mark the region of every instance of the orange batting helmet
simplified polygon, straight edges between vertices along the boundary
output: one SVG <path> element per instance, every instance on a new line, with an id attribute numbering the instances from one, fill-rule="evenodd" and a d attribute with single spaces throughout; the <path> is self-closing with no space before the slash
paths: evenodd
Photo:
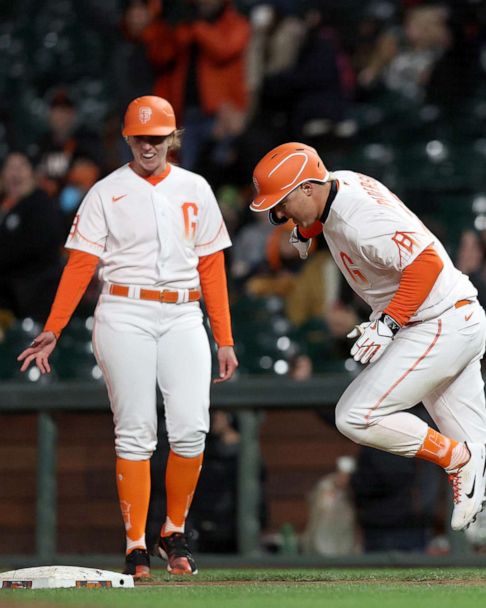
<path id="1" fill-rule="evenodd" d="M 256 195 L 250 206 L 251 210 L 257 212 L 268 211 L 278 204 L 281 200 L 301 184 L 307 181 L 313 181 L 325 183 L 330 179 L 330 174 L 315 149 L 307 145 L 295 142 L 289 142 L 281 145 L 273 149 L 264 156 L 255 167 L 253 174 L 253 180 L 256 190 Z"/>
<path id="2" fill-rule="evenodd" d="M 124 119 L 124 124 L 122 132 L 123 136 L 149 135 L 162 136 L 168 135 L 172 133 L 176 130 L 176 123 L 174 111 L 170 103 L 161 97 L 153 96 L 142 96 L 131 101 L 127 108 Z"/>

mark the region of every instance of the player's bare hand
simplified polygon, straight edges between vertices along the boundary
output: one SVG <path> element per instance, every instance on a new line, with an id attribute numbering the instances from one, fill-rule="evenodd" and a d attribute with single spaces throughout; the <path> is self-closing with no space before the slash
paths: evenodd
<path id="1" fill-rule="evenodd" d="M 33 342 L 17 357 L 17 361 L 22 362 L 22 365 L 20 369 L 21 372 L 25 372 L 33 361 L 42 374 L 50 373 L 51 369 L 49 362 L 49 357 L 55 348 L 57 342 L 57 338 L 53 332 L 43 332 L 33 340 Z"/>
<path id="2" fill-rule="evenodd" d="M 223 346 L 218 349 L 217 355 L 219 366 L 219 376 L 213 380 L 213 383 L 220 383 L 229 380 L 233 375 L 238 365 L 238 361 L 236 355 L 232 346 Z"/>

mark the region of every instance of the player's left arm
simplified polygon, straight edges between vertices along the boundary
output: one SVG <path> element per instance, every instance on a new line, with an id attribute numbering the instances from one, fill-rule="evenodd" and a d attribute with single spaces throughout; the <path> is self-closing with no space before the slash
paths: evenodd
<path id="1" fill-rule="evenodd" d="M 231 322 L 224 254 L 221 250 L 199 258 L 198 269 L 203 296 L 213 335 L 218 347 L 219 376 L 212 382 L 217 383 L 229 380 L 233 375 L 238 365 L 238 361 L 234 351 L 234 342 L 231 327 Z"/>
<path id="2" fill-rule="evenodd" d="M 405 326 L 427 298 L 443 268 L 443 261 L 431 245 L 425 249 L 403 270 L 398 288 L 394 296 L 377 321 L 363 323 L 355 328 L 347 337 L 358 338 L 352 348 L 351 354 L 355 360 L 364 363 L 375 361 L 379 359 L 398 331 Z"/>
<path id="3" fill-rule="evenodd" d="M 389 315 L 401 327 L 407 324 L 410 319 L 417 311 L 427 298 L 444 266 L 443 261 L 433 247 L 429 246 L 417 256 L 413 262 L 406 267 L 403 271 L 397 291 L 388 305 L 385 309 L 383 315 Z"/>

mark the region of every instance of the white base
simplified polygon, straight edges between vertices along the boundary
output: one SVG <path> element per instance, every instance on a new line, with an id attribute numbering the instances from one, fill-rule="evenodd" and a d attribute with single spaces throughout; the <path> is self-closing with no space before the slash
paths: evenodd
<path id="1" fill-rule="evenodd" d="M 39 589 L 66 588 L 134 588 L 134 581 L 132 575 L 125 575 L 114 572 L 97 569 L 68 566 L 42 566 L 44 567 L 27 568 L 0 573 L 0 589 L 24 588 Z"/>

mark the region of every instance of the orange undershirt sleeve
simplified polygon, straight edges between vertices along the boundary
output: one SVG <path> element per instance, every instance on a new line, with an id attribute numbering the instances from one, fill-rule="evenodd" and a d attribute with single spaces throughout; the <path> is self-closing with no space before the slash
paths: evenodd
<path id="1" fill-rule="evenodd" d="M 99 261 L 100 257 L 78 250 L 71 250 L 69 254 L 69 258 L 63 272 L 49 316 L 44 327 L 44 331 L 52 331 L 58 339 L 62 331 L 66 326 L 80 301 L 95 271 Z"/>
<path id="2" fill-rule="evenodd" d="M 383 312 L 393 318 L 397 323 L 403 327 L 415 313 L 426 299 L 443 268 L 443 262 L 433 247 L 427 247 L 403 272 L 398 289 L 391 301 Z"/>
<path id="3" fill-rule="evenodd" d="M 201 287 L 214 338 L 219 347 L 224 346 L 234 346 L 234 341 L 232 336 L 231 323 L 224 255 L 223 251 L 219 251 L 206 256 L 199 257 L 198 271 L 200 276 Z"/>
<path id="4" fill-rule="evenodd" d="M 317 219 L 312 225 L 307 228 L 298 227 L 298 231 L 302 237 L 308 239 L 316 236 L 322 233 L 323 229 L 323 224 Z"/>

